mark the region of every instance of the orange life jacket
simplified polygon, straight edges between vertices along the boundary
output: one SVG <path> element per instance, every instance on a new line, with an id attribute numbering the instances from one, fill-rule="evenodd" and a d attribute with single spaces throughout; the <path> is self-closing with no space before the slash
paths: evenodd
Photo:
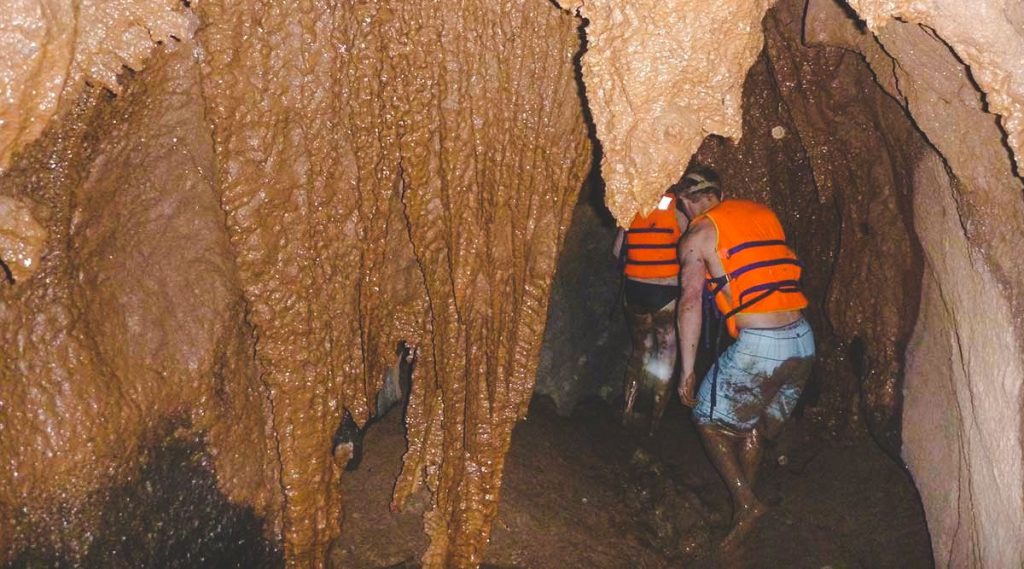
<path id="1" fill-rule="evenodd" d="M 627 277 L 639 279 L 674 277 L 679 274 L 679 266 L 677 256 L 677 246 L 681 233 L 676 216 L 676 199 L 673 193 L 666 193 L 659 202 L 658 206 L 645 216 L 637 214 L 626 233 L 624 247 L 626 248 L 625 273 Z"/>
<path id="2" fill-rule="evenodd" d="M 776 215 L 766 206 L 746 200 L 725 200 L 695 218 L 691 223 L 705 217 L 715 225 L 717 232 L 717 251 L 725 271 L 722 277 L 707 276 L 707 294 L 714 298 L 717 308 L 725 316 L 730 335 L 738 337 L 735 315 L 745 313 L 763 313 L 799 310 L 806 307 L 808 302 L 802 291 L 800 284 L 802 265 L 786 242 L 785 234 Z M 729 295 L 724 288 L 729 285 Z"/>

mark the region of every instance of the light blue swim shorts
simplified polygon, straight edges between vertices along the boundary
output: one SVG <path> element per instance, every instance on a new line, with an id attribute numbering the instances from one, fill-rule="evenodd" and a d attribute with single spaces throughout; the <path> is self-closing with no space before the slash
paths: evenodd
<path id="1" fill-rule="evenodd" d="M 791 324 L 777 328 L 742 328 L 737 341 L 724 352 L 702 381 L 693 414 L 697 423 L 703 425 L 716 424 L 738 432 L 748 432 L 756 426 L 765 436 L 774 436 L 792 413 L 811 371 L 815 354 L 814 336 L 809 323 L 803 318 Z"/>

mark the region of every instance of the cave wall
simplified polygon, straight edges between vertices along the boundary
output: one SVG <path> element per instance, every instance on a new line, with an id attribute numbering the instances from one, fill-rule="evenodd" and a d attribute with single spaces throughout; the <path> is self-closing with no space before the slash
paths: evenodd
<path id="1" fill-rule="evenodd" d="M 332 457 L 331 439 L 346 409 L 362 424 L 400 339 L 416 346 L 417 361 L 406 415 L 409 446 L 395 492 L 394 508 L 420 490 L 433 495 L 423 521 L 431 542 L 422 563 L 433 568 L 477 565 L 497 506 L 504 457 L 515 421 L 523 417 L 532 391 L 555 261 L 591 157 L 573 66 L 579 43 L 577 19 L 545 2 L 519 1 L 496 5 L 420 3 L 197 3 L 195 9 L 152 3 L 185 22 L 168 39 L 154 23 L 130 70 L 106 82 L 84 74 L 43 94 L 77 101 L 69 110 L 43 111 L 23 97 L 3 106 L 4 115 L 46 126 L 34 142 L 20 129 L 0 133 L 12 157 L 0 176 L 7 255 L 18 279 L 2 285 L 3 374 L 0 378 L 0 448 L 5 466 L 0 483 L 0 551 L 9 556 L 24 548 L 53 547 L 72 560 L 86 557 L 107 489 L 136 475 L 144 461 L 138 442 L 171 423 L 191 442 L 198 433 L 212 456 L 220 492 L 255 511 L 292 566 L 323 565 L 328 543 L 341 529 L 340 465 Z M 16 92 L 37 93 L 23 82 L 48 69 L 46 61 L 12 76 Z M 146 28 L 145 11 L 127 6 L 128 20 Z M 44 30 L 69 25 L 60 19 L 35 23 Z M 129 32 L 115 26 L 88 37 Z M 54 73 L 67 75 L 67 61 L 60 60 Z M 98 56 L 120 72 L 122 61 Z"/>
<path id="2" fill-rule="evenodd" d="M 568 417 L 580 402 L 596 399 L 611 402 L 622 395 L 627 362 L 631 349 L 631 340 L 621 304 L 622 272 L 612 254 L 617 226 L 603 205 L 603 187 L 598 176 L 592 175 L 585 184 L 573 213 L 551 287 L 551 295 L 534 392 L 550 398 L 559 414 Z"/>
<path id="3" fill-rule="evenodd" d="M 903 455 L 923 496 L 938 565 L 1015 566 L 1024 562 L 1024 552 L 1017 538 L 1024 532 L 1024 513 L 1021 396 L 1021 291 L 1024 285 L 1018 251 L 1020 230 L 1024 225 L 1021 179 L 1015 173 L 1014 154 L 1019 148 L 1020 69 L 1003 56 L 1019 61 L 1021 18 L 1012 10 L 998 10 L 993 2 L 967 8 L 957 3 L 937 2 L 917 6 L 889 5 L 884 13 L 900 19 L 883 18 L 879 7 L 853 3 L 874 34 L 863 33 L 827 6 L 810 8 L 809 16 L 826 22 L 815 36 L 863 53 L 884 86 L 907 109 L 938 155 L 927 154 L 915 165 L 914 218 L 926 258 L 920 317 L 907 353 Z M 969 31 L 957 22 L 972 21 Z"/>
<path id="4" fill-rule="evenodd" d="M 40 136 L 51 119 L 72 110 L 86 82 L 118 92 L 121 86 L 117 79 L 124 67 L 139 70 L 155 46 L 174 37 L 187 38 L 194 23 L 178 0 L 120 0 L 100 2 L 95 0 L 14 0 L 5 3 L 0 15 L 0 49 L 6 55 L 0 62 L 0 169 L 7 168 L 14 153 Z"/>
<path id="5" fill-rule="evenodd" d="M 110 481 L 131 479 L 140 464 L 139 442 L 168 422 L 202 433 L 215 452 L 217 465 L 236 474 L 224 488 L 235 498 L 262 508 L 272 499 L 273 471 L 262 470 L 267 454 L 263 400 L 248 353 L 252 351 L 235 269 L 214 184 L 212 144 L 198 95 L 199 76 L 186 44 L 161 52 L 147 72 L 115 99 L 102 89 L 90 88 L 81 93 L 75 108 L 16 160 L 0 180 L 2 194 L 30 206 L 48 235 L 34 276 L 3 284 L 1 326 L 3 337 L 0 428 L 3 460 L 0 534 L 4 551 L 19 546 L 54 550 L 68 560 L 82 559 L 102 530 L 96 522 Z"/>

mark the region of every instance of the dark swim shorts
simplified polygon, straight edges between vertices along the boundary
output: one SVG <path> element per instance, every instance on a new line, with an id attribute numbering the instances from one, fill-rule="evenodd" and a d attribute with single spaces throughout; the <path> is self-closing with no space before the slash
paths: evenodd
<path id="1" fill-rule="evenodd" d="M 657 312 L 679 298 L 680 289 L 679 285 L 668 285 L 642 282 L 626 278 L 624 294 L 627 306 L 636 313 L 647 314 Z"/>

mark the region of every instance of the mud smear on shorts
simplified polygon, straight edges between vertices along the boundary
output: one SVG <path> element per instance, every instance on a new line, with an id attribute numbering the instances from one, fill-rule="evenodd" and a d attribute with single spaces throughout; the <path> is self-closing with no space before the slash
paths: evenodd
<path id="1" fill-rule="evenodd" d="M 735 415 L 739 421 L 749 421 L 759 417 L 758 424 L 763 434 L 769 437 L 776 436 L 784 423 L 764 412 L 768 402 L 772 401 L 784 386 L 791 386 L 802 391 L 810 374 L 814 362 L 813 358 L 790 358 L 781 364 L 771 375 L 766 377 L 759 383 L 759 387 L 751 388 L 751 391 L 758 391 L 757 396 L 746 400 L 753 401 L 736 407 Z"/>

